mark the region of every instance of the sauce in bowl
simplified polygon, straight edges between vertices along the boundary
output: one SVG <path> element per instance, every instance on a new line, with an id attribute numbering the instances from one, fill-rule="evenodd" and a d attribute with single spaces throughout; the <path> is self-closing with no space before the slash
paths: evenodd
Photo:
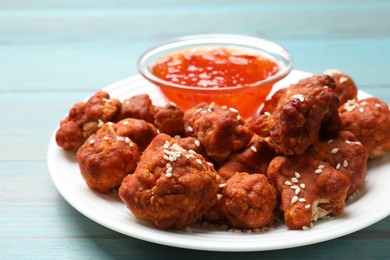
<path id="1" fill-rule="evenodd" d="M 269 58 L 249 50 L 234 48 L 218 47 L 210 48 L 197 48 L 178 51 L 162 57 L 152 69 L 152 72 L 158 77 L 167 81 L 187 86 L 210 88 L 221 88 L 238 87 L 252 84 L 265 79 L 277 73 L 279 70 L 277 63 Z"/>
<path id="2" fill-rule="evenodd" d="M 219 105 L 224 105 L 237 109 L 244 119 L 254 115 L 266 98 L 274 84 L 286 76 L 291 71 L 293 66 L 292 59 L 288 52 L 278 45 L 272 42 L 263 39 L 238 35 L 197 35 L 188 37 L 152 49 L 143 54 L 138 63 L 139 72 L 147 79 L 158 86 L 166 99 L 175 103 L 184 110 L 188 109 L 201 102 L 214 102 Z"/>

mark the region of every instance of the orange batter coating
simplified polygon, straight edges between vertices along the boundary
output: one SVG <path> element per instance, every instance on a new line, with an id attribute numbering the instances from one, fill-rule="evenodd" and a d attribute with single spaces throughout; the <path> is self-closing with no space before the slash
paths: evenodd
<path id="1" fill-rule="evenodd" d="M 118 122 L 113 126 L 116 132 L 119 136 L 128 137 L 137 144 L 141 152 L 145 150 L 148 145 L 157 134 L 157 128 L 152 124 L 146 121 L 141 119 L 128 118 L 122 120 Z"/>
<path id="2" fill-rule="evenodd" d="M 324 85 L 330 83 L 334 82 L 330 76 L 322 75 L 304 79 L 291 87 L 286 92 L 287 97 L 280 98 L 285 102 L 284 104 L 278 103 L 277 109 L 271 114 L 266 113 L 255 118 L 250 123 L 252 131 L 261 136 L 270 136 L 275 147 L 276 152 L 286 155 L 302 154 L 311 145 L 317 141 L 320 135 L 337 132 L 341 127 L 341 123 L 337 110 L 339 101 L 330 88 Z M 289 95 L 288 92 L 295 93 L 302 90 L 302 93 Z"/>
<path id="3" fill-rule="evenodd" d="M 121 108 L 121 104 L 119 100 L 110 98 L 109 94 L 103 91 L 98 91 L 86 102 L 81 102 L 77 103 L 71 108 L 67 117 L 61 121 L 60 126 L 56 133 L 56 141 L 59 146 L 66 150 L 78 149 L 83 144 L 87 138 L 98 130 L 100 126 L 114 118 Z"/>
<path id="4" fill-rule="evenodd" d="M 336 83 L 332 77 L 327 75 L 314 75 L 300 80 L 296 83 L 291 85 L 286 88 L 283 88 L 277 91 L 270 99 L 265 102 L 263 107 L 261 110 L 261 114 L 272 113 L 278 110 L 294 96 L 296 95 L 300 96 L 301 95 L 305 96 L 309 94 L 314 88 L 328 88 L 332 89 L 332 90 L 336 88 Z"/>
<path id="5" fill-rule="evenodd" d="M 135 172 L 124 179 L 119 190 L 119 195 L 122 200 L 134 215 L 141 219 L 149 221 L 159 228 L 164 229 L 174 228 L 181 229 L 195 222 L 211 207 L 217 202 L 218 183 L 217 174 L 201 155 L 195 152 L 186 150 L 180 146 L 169 136 L 165 134 L 158 134 L 144 152 L 141 157 Z"/>
<path id="6" fill-rule="evenodd" d="M 365 146 L 369 154 L 369 158 L 380 158 L 385 152 L 390 151 L 390 113 L 388 105 L 377 98 L 372 97 L 364 99 L 358 101 L 354 100 L 349 101 L 339 108 L 340 118 L 345 129 L 354 133 L 359 141 Z"/>
<path id="7" fill-rule="evenodd" d="M 356 99 L 357 99 L 358 90 L 354 82 L 350 76 L 337 70 L 333 69 L 329 70 L 327 70 L 323 73 L 330 76 L 335 80 L 336 86 L 333 90 L 333 91 L 340 101 L 340 104 L 343 104 L 349 100 Z"/>
<path id="8" fill-rule="evenodd" d="M 147 94 L 140 94 L 127 99 L 122 103 L 122 107 L 119 114 L 116 118 L 115 121 L 119 121 L 123 119 L 130 118 L 142 119 L 148 122 L 153 123 L 154 123 L 154 119 L 155 107 L 152 103 L 151 99 L 150 98 Z"/>
<path id="9" fill-rule="evenodd" d="M 171 136 L 180 135 L 184 134 L 184 122 L 183 120 L 184 112 L 172 102 L 170 102 L 164 107 L 156 107 L 154 117 L 154 123 L 161 133 L 165 133 Z"/>
<path id="10" fill-rule="evenodd" d="M 269 162 L 277 155 L 272 144 L 268 138 L 264 138 L 257 135 L 254 135 L 250 143 L 244 148 L 236 152 L 232 153 L 226 161 L 222 164 L 218 170 L 218 173 L 224 183 L 226 181 L 231 177 L 238 172 L 257 173 L 266 174 L 268 168 Z"/>
<path id="11" fill-rule="evenodd" d="M 327 215 L 338 215 L 342 213 L 345 205 L 345 201 L 350 184 L 349 179 L 342 173 L 334 168 L 328 163 L 310 158 L 305 155 L 296 155 L 294 156 L 279 156 L 272 160 L 268 169 L 268 178 L 273 184 L 277 186 L 279 194 L 281 198 L 281 209 L 284 213 L 284 217 L 286 226 L 291 229 L 306 229 L 310 227 L 313 222 Z"/>
<path id="12" fill-rule="evenodd" d="M 231 227 L 236 228 L 258 228 L 263 227 L 271 223 L 274 219 L 274 210 L 277 203 L 277 195 L 276 191 L 270 183 L 265 175 L 261 174 L 249 174 L 244 172 L 240 172 L 231 177 L 225 184 L 222 191 L 219 204 L 221 208 L 220 210 Z"/>
<path id="13" fill-rule="evenodd" d="M 246 123 L 234 108 L 221 107 L 213 103 L 209 104 L 203 102 L 186 111 L 184 115 L 185 129 L 188 136 L 196 136 L 199 141 L 205 148 L 208 156 L 210 156 L 216 163 L 220 164 L 229 156 L 231 152 L 239 150 L 249 143 L 253 134 Z"/>
<path id="14" fill-rule="evenodd" d="M 76 154 L 77 159 L 82 176 L 90 188 L 102 193 L 108 193 L 113 189 L 119 187 L 124 177 L 133 172 L 139 159 L 139 151 L 137 145 L 128 138 L 123 137 L 109 133 L 105 130 L 113 126 L 105 125 L 100 133 L 90 137 L 79 149 Z"/>
<path id="15" fill-rule="evenodd" d="M 348 131 L 341 131 L 334 137 L 330 139 L 319 142 L 310 147 L 306 153 L 309 156 L 313 157 L 318 160 L 325 161 L 344 174 L 351 182 L 347 195 L 351 195 L 363 186 L 367 172 L 367 167 L 368 153 L 364 146 L 361 144 L 353 133 Z"/>

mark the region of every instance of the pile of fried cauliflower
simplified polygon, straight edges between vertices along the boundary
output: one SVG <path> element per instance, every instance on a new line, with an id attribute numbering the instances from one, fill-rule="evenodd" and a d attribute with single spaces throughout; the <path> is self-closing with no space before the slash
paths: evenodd
<path id="1" fill-rule="evenodd" d="M 390 151 L 390 113 L 388 105 L 376 98 L 357 99 L 358 90 L 350 76 L 335 70 L 319 75 L 311 76 L 278 91 L 266 102 L 258 114 L 249 119 L 243 119 L 235 108 L 215 104 L 201 103 L 184 112 L 172 102 L 163 107 L 153 105 L 148 95 L 137 95 L 123 101 L 110 97 L 108 93 L 100 90 L 87 101 L 75 104 L 61 123 L 56 135 L 56 143 L 65 150 L 75 151 L 81 174 L 90 188 L 102 193 L 108 193 L 118 189 L 119 197 L 136 217 L 150 222 L 161 229 L 181 229 L 199 221 L 226 225 L 231 228 L 248 229 L 267 227 L 281 219 L 289 229 L 309 229 L 313 222 L 326 216 L 337 216 L 343 212 L 346 199 L 356 193 L 363 186 L 367 172 L 367 160 L 381 157 L 386 151 Z"/>

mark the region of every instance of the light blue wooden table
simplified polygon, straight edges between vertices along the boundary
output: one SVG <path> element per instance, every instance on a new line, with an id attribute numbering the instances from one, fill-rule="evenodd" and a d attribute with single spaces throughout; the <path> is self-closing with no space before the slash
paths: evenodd
<path id="1" fill-rule="evenodd" d="M 60 258 L 89 259 L 125 258 L 130 259 L 207 259 L 316 258 L 390 259 L 390 217 L 360 231 L 331 241 L 302 247 L 275 251 L 239 253 L 219 253 L 181 249 L 149 243 L 122 235 L 93 222 L 74 209 L 59 194 L 51 181 L 47 167 L 46 156 L 49 139 L 59 121 L 74 103 L 111 83 L 136 74 L 136 60 L 145 49 L 160 42 L 184 35 L 199 33 L 236 33 L 268 38 L 286 47 L 294 56 L 297 69 L 321 74 L 327 68 L 337 68 L 351 75 L 360 88 L 390 103 L 390 2 L 377 0 L 355 1 L 351 0 L 317 1 L 304 0 L 296 1 L 281 0 L 267 1 L 232 0 L 198 1 L 149 1 L 113 1 L 105 0 L 71 1 L 60 0 L 48 1 L 17 0 L 13 1 L 0 0 L 0 259 L 56 259 Z"/>

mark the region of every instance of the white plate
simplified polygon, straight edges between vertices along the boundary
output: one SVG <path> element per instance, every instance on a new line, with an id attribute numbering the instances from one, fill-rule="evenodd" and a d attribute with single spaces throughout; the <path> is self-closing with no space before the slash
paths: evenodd
<path id="1" fill-rule="evenodd" d="M 56 145 L 53 133 L 48 149 L 48 166 L 53 181 L 60 194 L 77 210 L 92 220 L 108 228 L 129 236 L 147 241 L 165 245 L 193 249 L 216 251 L 258 251 L 288 248 L 312 244 L 336 238 L 362 229 L 390 215 L 390 191 L 389 187 L 390 179 L 390 153 L 378 160 L 370 162 L 366 182 L 359 195 L 354 201 L 348 201 L 343 214 L 331 220 L 323 220 L 314 223 L 314 227 L 306 231 L 287 230 L 284 225 L 276 226 L 275 230 L 256 233 L 237 233 L 219 229 L 210 229 L 200 226 L 194 226 L 191 233 L 184 231 L 168 231 L 160 230 L 146 222 L 136 219 L 115 194 L 103 195 L 93 191 L 87 187 L 81 176 L 74 154 L 65 151 Z M 113 96 L 122 99 L 138 94 L 145 93 L 150 95 L 155 104 L 161 105 L 165 103 L 157 89 L 140 76 L 135 76 L 110 85 L 104 89 Z M 311 74 L 295 70 L 277 86 L 285 86 Z M 360 97 L 370 96 L 366 93 L 359 92 Z"/>

